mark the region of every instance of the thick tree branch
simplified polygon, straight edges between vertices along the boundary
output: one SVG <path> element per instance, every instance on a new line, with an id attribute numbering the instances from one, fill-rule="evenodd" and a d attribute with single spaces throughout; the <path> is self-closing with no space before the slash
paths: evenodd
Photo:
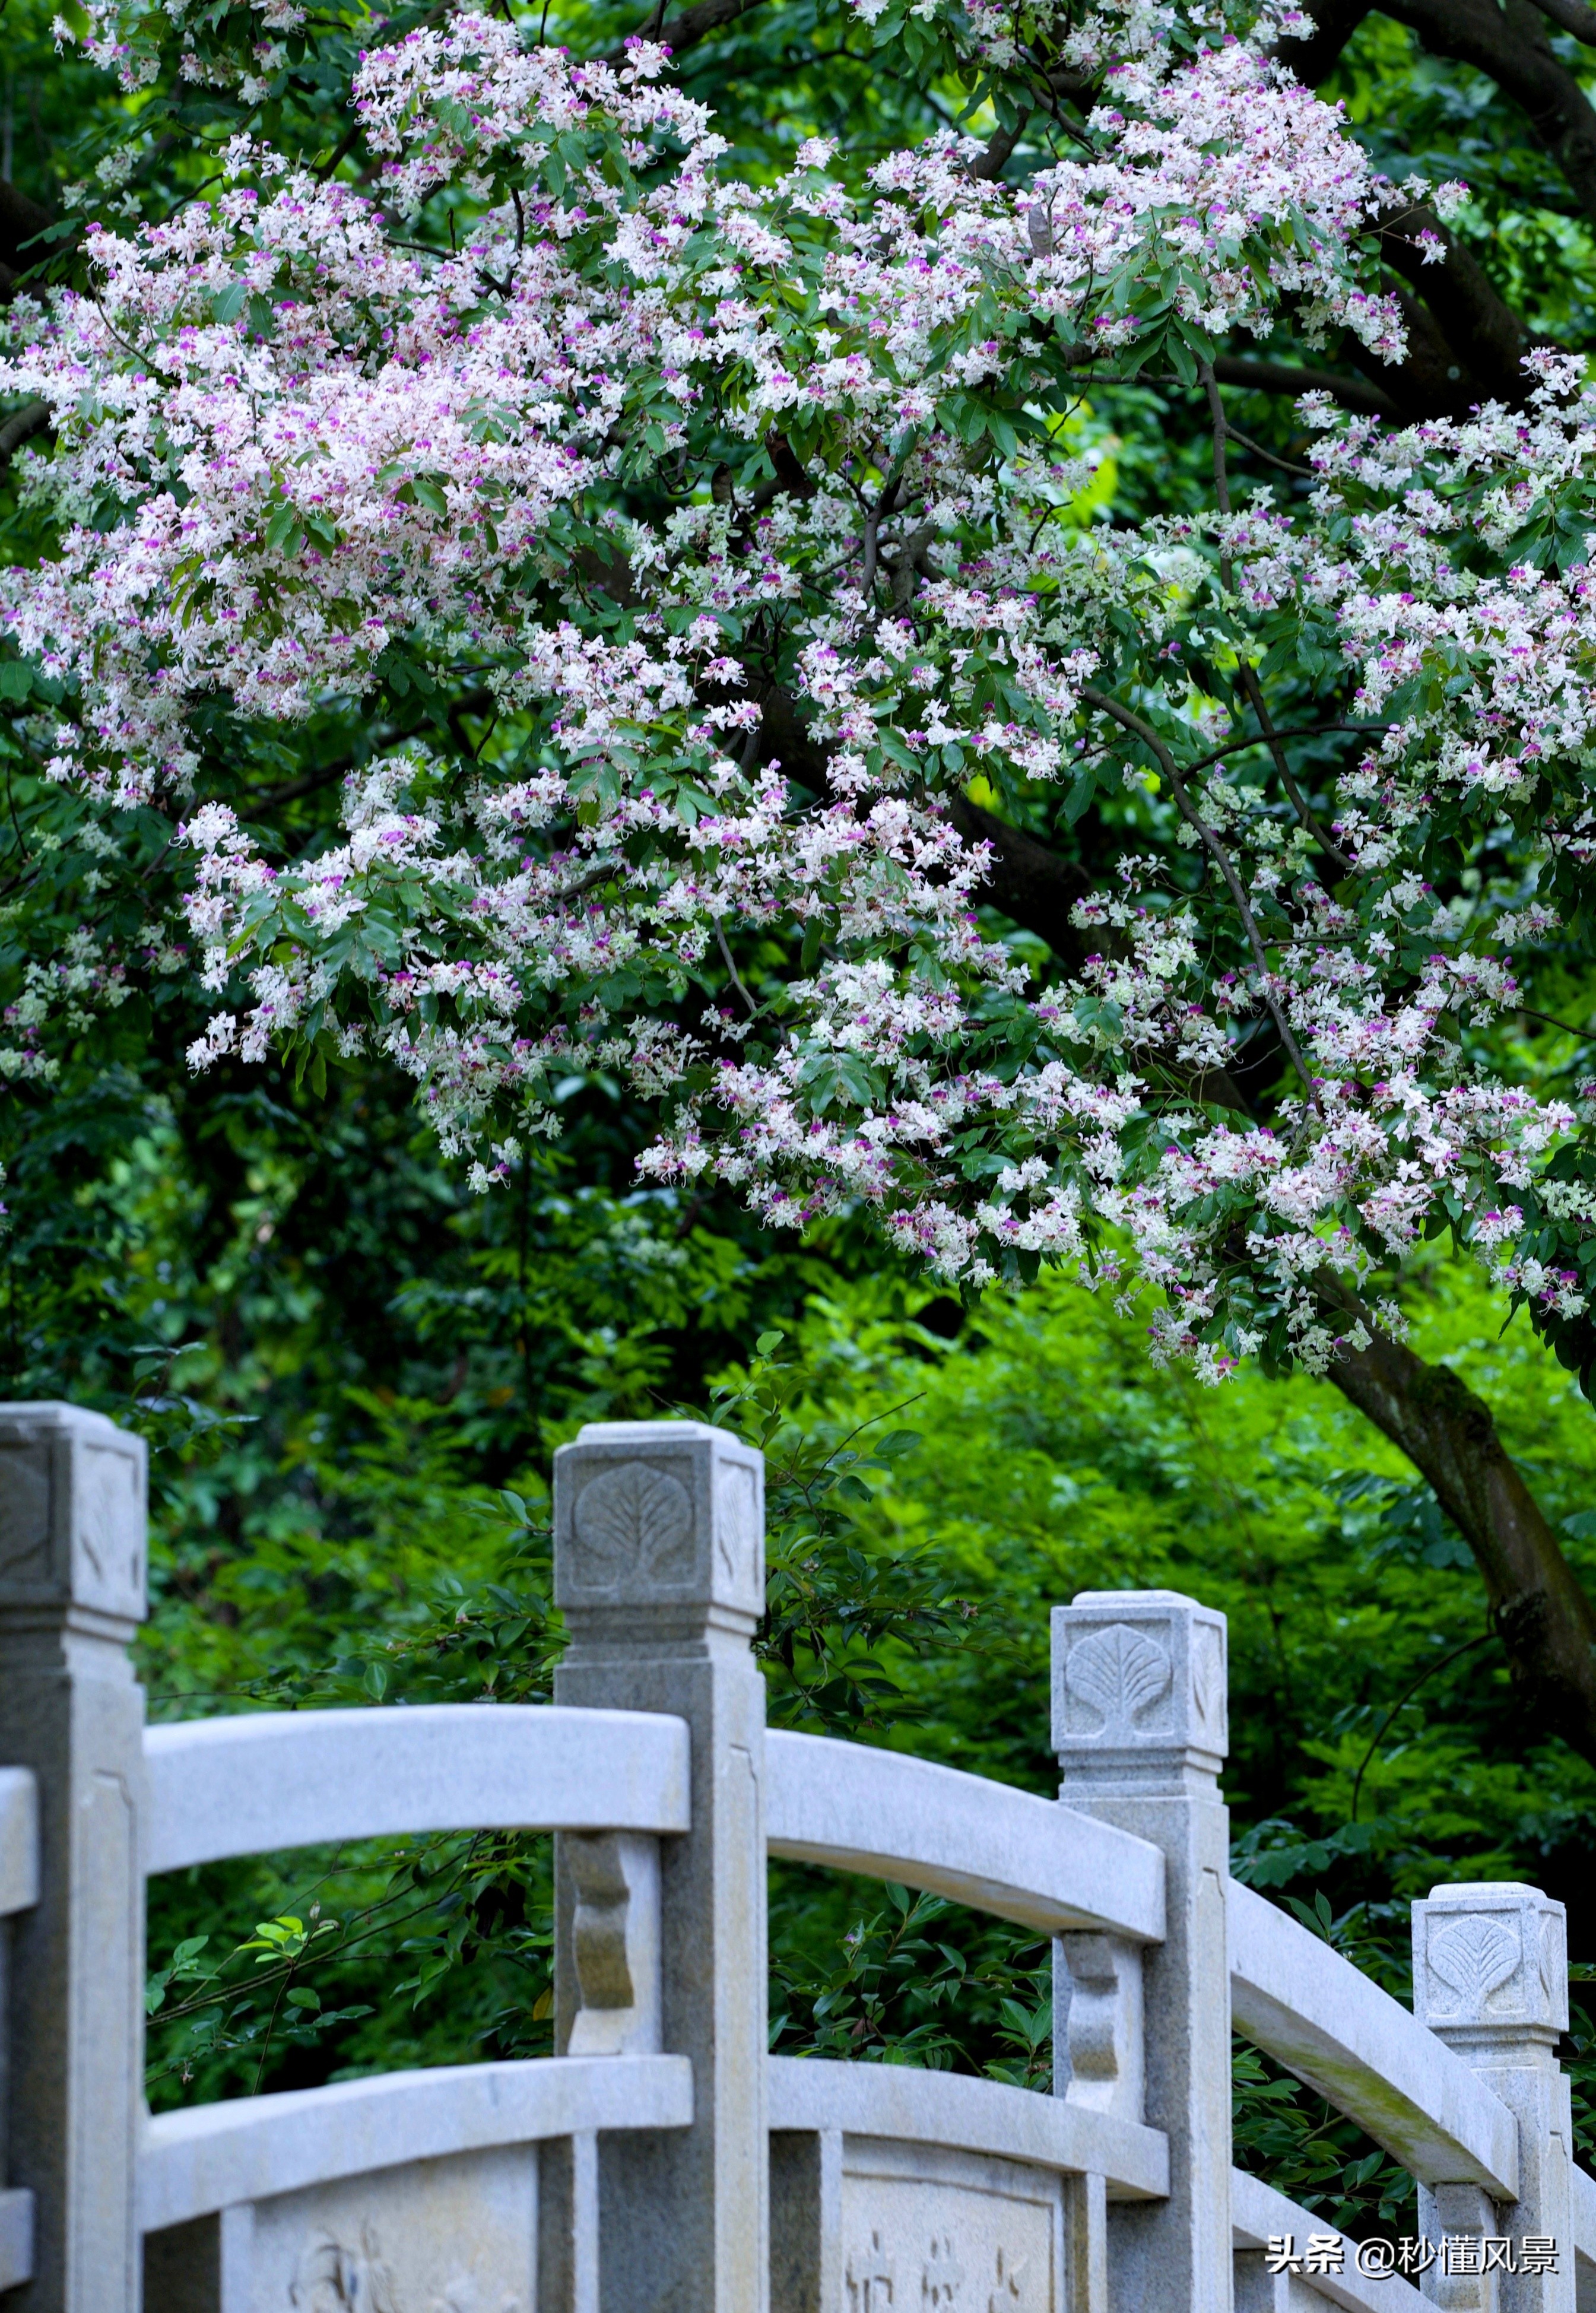
<path id="1" fill-rule="evenodd" d="M 663 9 L 651 13 L 639 29 L 648 37 L 659 39 L 675 57 L 722 30 L 761 4 L 761 0 L 695 0 L 695 4 L 665 22 L 657 21 L 664 16 Z M 617 65 L 626 62 L 624 50 L 607 60 Z"/>
<path id="2" fill-rule="evenodd" d="M 1021 117 L 1011 130 L 999 128 L 989 142 L 983 155 L 973 166 L 971 174 L 978 180 L 995 181 L 1001 179 L 1003 171 L 1024 131 L 1027 122 L 1026 117 Z"/>
<path id="3" fill-rule="evenodd" d="M 1312 391 L 1327 392 L 1346 409 L 1398 422 L 1404 412 L 1394 398 L 1366 380 L 1348 374 L 1288 363 L 1220 355 L 1212 365 L 1219 383 L 1255 391 L 1298 396 Z"/>
<path id="4" fill-rule="evenodd" d="M 1475 1555 L 1517 1689 L 1539 1726 L 1559 1735 L 1584 1757 L 1596 1763 L 1596 1614 L 1544 1514 L 1499 1439 L 1490 1411 L 1448 1367 L 1430 1365 L 1404 1345 L 1376 1333 L 1364 1350 L 1344 1350 L 1328 1376 L 1352 1403 L 1380 1429 L 1425 1478 Z M 1321 1293 L 1345 1315 L 1354 1314 L 1356 1301 L 1338 1282 L 1321 1280 Z"/>
<path id="5" fill-rule="evenodd" d="M 1380 242 L 1382 258 L 1424 304 L 1462 374 L 1427 383 L 1426 394 L 1449 387 L 1464 409 L 1484 397 L 1519 404 L 1529 386 L 1521 364 L 1534 341 L 1520 318 L 1502 298 L 1478 262 L 1427 207 L 1415 207 L 1396 214 L 1383 225 Z M 1409 363 L 1393 374 L 1394 389 L 1400 396 L 1404 382 L 1412 384 L 1422 364 L 1436 366 L 1434 350 L 1418 342 L 1411 304 L 1407 307 L 1411 337 L 1415 341 Z M 1427 263 L 1420 235 L 1434 235 L 1446 250 L 1442 260 Z"/>
<path id="6" fill-rule="evenodd" d="M 40 259 L 41 250 L 28 245 L 54 221 L 51 213 L 22 193 L 12 183 L 0 180 L 0 300 L 12 295 L 21 277 Z"/>
<path id="7" fill-rule="evenodd" d="M 1587 45 L 1596 46 L 1596 11 L 1582 4 L 1582 0 L 1534 0 L 1534 4 L 1555 24 Z"/>
<path id="8" fill-rule="evenodd" d="M 1282 62 L 1308 87 L 1316 87 L 1331 74 L 1350 40 L 1371 10 L 1366 0 L 1317 0 L 1317 4 L 1305 8 L 1315 28 L 1309 36 L 1301 40 L 1289 34 L 1283 39 L 1277 52 Z"/>
<path id="9" fill-rule="evenodd" d="M 1596 223 L 1596 111 L 1574 75 L 1552 51 L 1545 20 L 1529 0 L 1382 0 L 1382 12 L 1415 31 L 1430 53 L 1471 66 L 1486 75 L 1521 110 L 1538 142 L 1558 166 L 1585 215 Z"/>
<path id="10" fill-rule="evenodd" d="M 4 467 L 21 446 L 34 435 L 48 428 L 50 418 L 49 403 L 41 399 L 34 399 L 23 404 L 0 425 L 0 469 Z"/>

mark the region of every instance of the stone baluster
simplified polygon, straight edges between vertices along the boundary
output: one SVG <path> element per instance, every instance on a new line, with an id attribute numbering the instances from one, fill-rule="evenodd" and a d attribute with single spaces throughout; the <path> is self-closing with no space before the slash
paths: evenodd
<path id="1" fill-rule="evenodd" d="M 13 1922 L 9 2181 L 33 2193 L 33 2278 L 6 2300 L 20 2313 L 139 2313 L 140 2275 L 133 2172 L 142 2103 L 143 1885 L 140 1866 L 143 1699 L 127 1649 L 145 1611 L 145 1447 L 102 1416 L 62 1403 L 0 1405 L 0 1764 L 30 1767 L 37 1780 L 40 1854 L 40 1901 Z"/>
<path id="2" fill-rule="evenodd" d="M 1412 1905 L 1415 2011 L 1420 2020 L 1459 2054 L 1516 2115 L 1519 2131 L 1519 2201 L 1496 2208 L 1477 2185 L 1438 2183 L 1419 2192 L 1419 2230 L 1442 2251 L 1423 2278 L 1424 2292 L 1451 2313 L 1574 2313 L 1575 2288 L 1572 2210 L 1572 2128 L 1569 2086 L 1555 2053 L 1568 2019 L 1565 1915 L 1563 1904 L 1519 1882 L 1444 1886 Z M 1448 2263 L 1467 2266 L 1477 2261 L 1470 2250 L 1444 2254 L 1447 2241 L 1480 2243 L 1479 2271 L 1447 2271 Z M 1524 2252 L 1525 2239 L 1554 2244 L 1550 2258 Z"/>
<path id="3" fill-rule="evenodd" d="M 569 1644 L 554 1682 L 558 1704 L 664 1712 L 684 1718 L 691 1729 L 691 1831 L 657 1843 L 657 1879 L 651 1878 L 648 1842 L 561 1838 L 556 1843 L 556 2045 L 560 2051 L 659 2048 L 690 2055 L 694 2071 L 694 2121 L 687 2131 L 615 2133 L 599 2140 L 596 2178 L 604 2313 L 763 2313 L 769 2302 L 768 2168 L 766 2149 L 766 1903 L 763 1796 L 764 1687 L 748 1645 L 763 1605 L 763 1457 L 728 1434 L 696 1422 L 590 1425 L 555 1457 L 555 1596 L 566 1620 Z M 572 2237 L 573 2208 L 563 2204 L 557 2161 L 547 2163 L 545 2300 L 568 2313 L 571 2292 L 560 2252 L 546 2246 Z M 657 2003 L 638 1995 L 657 1968 Z M 578 2159 L 563 2199 L 574 2204 Z"/>
<path id="4" fill-rule="evenodd" d="M 1063 1803 L 1157 1844 L 1167 1857 L 1168 1937 L 1144 1953 L 1099 1935 L 1061 1938 L 1055 1959 L 1055 2083 L 1059 2092 L 1164 2130 L 1169 2138 L 1171 2192 L 1168 2202 L 1119 2206 L 1108 2211 L 1107 2301 L 1148 2313 L 1230 2313 L 1232 2259 L 1230 2217 L 1230 2032 L 1225 1894 L 1228 1872 L 1228 1816 L 1216 1781 L 1228 1748 L 1225 1618 L 1173 1592 L 1085 1592 L 1053 1614 L 1053 1742 L 1063 1771 Z M 1101 2282 L 1089 2272 L 1079 2273 L 1085 2304 L 1101 2304 Z"/>

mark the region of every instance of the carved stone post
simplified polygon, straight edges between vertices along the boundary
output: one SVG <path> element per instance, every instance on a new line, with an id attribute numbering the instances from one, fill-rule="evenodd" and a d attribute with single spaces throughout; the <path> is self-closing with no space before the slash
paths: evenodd
<path id="1" fill-rule="evenodd" d="M 555 1457 L 555 1592 L 570 1639 L 554 1683 L 559 1704 L 674 1713 L 692 1728 L 691 1831 L 659 1842 L 657 1922 L 622 1939 L 619 1911 L 653 1903 L 639 1860 L 563 1839 L 557 1843 L 556 2045 L 641 2045 L 586 2021 L 610 1971 L 636 1974 L 628 1954 L 657 1934 L 660 1995 L 651 2045 L 693 2059 L 694 2122 L 688 2131 L 616 2133 L 600 2141 L 598 2193 L 604 2242 L 603 2313 L 763 2313 L 770 2300 L 766 2106 L 766 1897 L 763 1801 L 764 1687 L 748 1646 L 763 1603 L 763 1457 L 727 1433 L 699 1423 L 591 1424 Z"/>
<path id="2" fill-rule="evenodd" d="M 1556 2045 L 1568 2020 L 1565 1906 L 1521 1882 L 1444 1886 L 1412 1907 L 1415 2015 L 1475 2070 L 1518 2118 L 1520 2200 L 1497 2209 L 1474 2184 L 1419 2186 L 1420 2231 L 1443 2251 L 1423 2278 L 1425 2292 L 1454 2313 L 1574 2313 L 1575 2292 L 1572 2200 L 1572 2129 L 1569 2084 L 1556 2062 Z M 1465 2247 L 1444 2254 L 1448 2242 L 1481 2244 L 1477 2259 Z M 1525 2240 L 1549 2245 L 1543 2251 L 1525 2251 Z"/>
<path id="3" fill-rule="evenodd" d="M 34 2194 L 34 2277 L 15 2293 L 17 2313 L 139 2313 L 140 2282 L 133 2168 L 142 2099 L 143 1885 L 140 1868 L 143 1700 L 126 1651 L 145 1608 L 145 1446 L 101 1415 L 62 1403 L 0 1406 L 0 1763 L 30 1767 L 37 1779 L 40 1848 L 40 1902 L 14 1921 L 11 1991 L 10 2182 Z"/>
<path id="4" fill-rule="evenodd" d="M 1168 1939 L 1142 1955 L 1106 1937 L 1063 1937 L 1055 1957 L 1055 2069 L 1061 2093 L 1116 2110 L 1168 2133 L 1172 2186 L 1168 2202 L 1111 2208 L 1108 2225 L 1108 2301 L 1146 2313 L 1230 2313 L 1232 2274 L 1230 2210 L 1230 2012 L 1225 1901 L 1229 1815 L 1217 1792 L 1217 1775 L 1228 1749 L 1225 1618 L 1174 1592 L 1085 1592 L 1053 1614 L 1053 1724 L 1066 1804 L 1156 1843 L 1167 1856 Z"/>

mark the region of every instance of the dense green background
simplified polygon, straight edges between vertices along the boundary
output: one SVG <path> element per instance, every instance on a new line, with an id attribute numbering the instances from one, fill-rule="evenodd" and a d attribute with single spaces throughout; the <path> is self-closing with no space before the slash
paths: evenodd
<path id="1" fill-rule="evenodd" d="M 766 1443 L 772 1466 L 771 1702 L 775 1719 L 902 1746 L 1046 1790 L 1046 1608 L 1082 1587 L 1178 1587 L 1230 1614 L 1236 1867 L 1403 1990 L 1406 1901 L 1441 1878 L 1523 1877 L 1569 1900 L 1575 1961 L 1592 1959 L 1592 1772 L 1559 1745 L 1528 1741 L 1469 1555 L 1397 1456 L 1325 1385 L 1246 1375 L 1215 1394 L 1147 1366 L 1143 1323 L 1051 1278 L 1023 1297 L 966 1308 L 910 1279 L 860 1229 L 832 1224 L 806 1246 L 764 1234 L 724 1201 L 634 1191 L 631 1161 L 649 1122 L 602 1079 L 569 1086 L 569 1136 L 483 1200 L 439 1163 L 401 1085 L 366 1065 L 335 1073 L 326 1094 L 232 1065 L 196 1084 L 181 1058 L 199 1021 L 180 972 L 111 1010 L 88 1001 L 51 1081 L 0 1087 L 8 1227 L 0 1245 L 0 1387 L 10 1397 L 69 1396 L 103 1408 L 150 1437 L 156 1535 L 152 1619 L 140 1654 L 155 1717 L 303 1702 L 544 1695 L 560 1632 L 547 1605 L 546 1479 L 552 1448 L 587 1418 L 709 1410 Z M 485 1839 L 223 1867 L 159 1882 L 151 1899 L 151 2093 L 158 2104 L 549 2044 L 548 1855 L 542 1842 Z M 774 1882 L 772 2016 L 780 2046 L 975 2067 L 1045 2085 L 1048 2018 L 1042 1950 L 946 1907 L 787 1869 Z M 1535 326 L 1588 343 L 1596 287 L 1591 235 L 1517 117 L 1483 77 L 1425 58 L 1405 30 L 1367 21 L 1332 84 L 1383 163 L 1472 180 L 1468 236 Z M 868 45 L 839 11 L 787 0 L 691 53 L 683 77 L 731 122 L 744 164 L 766 169 L 814 128 L 840 135 L 854 165 L 958 112 L 972 90 Z M 162 214 L 237 121 L 221 96 L 125 98 L 51 43 L 42 0 L 10 0 L 4 91 L 16 183 L 53 206 L 79 180 L 101 213 Z M 1593 1558 L 1596 1425 L 1568 1376 L 1470 1279 L 1437 1262 L 1410 1280 L 1416 1345 L 1479 1387 L 1583 1569 Z M 85 871 L 75 802 L 38 778 L 36 743 L 8 692 L 0 733 L 0 1002 L 15 1003 L 30 962 L 64 971 L 73 933 L 112 904 Z M 1401 2217 L 1407 2181 L 1324 2108 L 1244 2054 L 1239 2061 L 1239 2155 L 1356 2231 Z M 1107 395 L 1081 425 L 1104 443 L 1103 519 L 1201 500 L 1210 448 L 1196 409 L 1149 390 Z M 225 734 L 262 789 L 304 783 L 291 824 L 310 843 L 333 824 L 337 767 L 445 717 L 446 701 L 329 710 L 302 732 Z M 333 146 L 360 20 L 349 14 L 277 78 L 261 125 L 313 153 Z M 620 10 L 564 9 L 551 19 L 575 46 L 602 51 L 635 22 Z M 1539 1048 L 1543 1081 L 1589 1070 L 1588 1038 Z M 40 550 L 6 479 L 0 510 L 7 553 Z M 1242 423 L 1289 452 L 1291 413 L 1259 400 Z M 150 893 L 171 871 L 154 819 L 140 833 Z M 1573 971 L 1554 1008 L 1583 1020 L 1592 991 Z M 71 231 L 51 245 L 61 277 L 76 264 Z"/>

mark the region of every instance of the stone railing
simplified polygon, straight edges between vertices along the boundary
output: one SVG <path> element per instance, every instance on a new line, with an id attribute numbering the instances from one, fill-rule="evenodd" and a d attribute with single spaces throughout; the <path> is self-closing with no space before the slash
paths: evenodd
<path id="1" fill-rule="evenodd" d="M 1562 1907 L 1521 1886 L 1454 1886 L 1414 1907 L 1417 2017 L 1227 1872 L 1225 1623 L 1175 1593 L 1088 1593 L 1054 1614 L 1054 1739 L 1065 1778 L 1057 1803 L 904 1755 L 766 1728 L 750 1641 L 763 1602 L 763 1464 L 748 1447 L 698 1424 L 595 1425 L 556 1457 L 556 1592 L 569 1637 L 551 1708 L 408 1707 L 234 1717 L 147 1730 L 127 1651 L 144 1605 L 144 1447 L 101 1417 L 63 1405 L 0 1408 L 0 1951 L 7 1978 L 0 2069 L 0 2297 L 23 2313 L 1415 2313 L 1424 2300 L 1467 2313 L 1565 2313 L 1596 2301 L 1596 2185 L 1572 2165 L 1568 2091 L 1555 2058 L 1567 2004 Z M 556 2056 L 396 2073 L 149 2116 L 140 2094 L 145 1879 L 226 1857 L 406 1833 L 499 1826 L 556 1834 Z M 1056 1939 L 1054 2096 L 951 2073 L 766 2056 L 766 1855 L 927 1887 Z M 1404 2253 L 1420 2288 L 1230 2164 L 1231 2025 L 1347 2113 L 1420 2178 L 1420 2243 Z"/>

